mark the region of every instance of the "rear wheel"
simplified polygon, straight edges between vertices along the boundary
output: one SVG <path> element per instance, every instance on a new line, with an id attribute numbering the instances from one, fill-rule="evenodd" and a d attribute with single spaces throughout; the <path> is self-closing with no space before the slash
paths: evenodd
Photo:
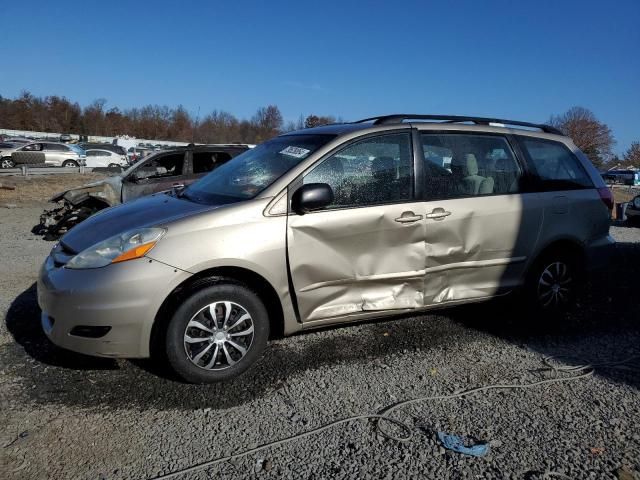
<path id="1" fill-rule="evenodd" d="M 3 169 L 12 168 L 16 165 L 15 164 L 11 158 L 12 157 L 6 156 L 8 157 L 3 157 L 0 162 L 0 167 Z"/>
<path id="2" fill-rule="evenodd" d="M 234 378 L 250 368 L 258 359 L 266 346 L 269 334 L 269 320 L 265 306 L 256 294 L 244 286 L 230 283 L 220 283 L 198 291 L 186 299 L 179 307 L 170 320 L 167 328 L 165 346 L 168 361 L 177 374 L 185 380 L 192 383 L 210 383 Z"/>
<path id="3" fill-rule="evenodd" d="M 76 161 L 72 160 L 67 160 L 63 162 L 62 166 L 68 168 L 77 168 L 79 165 Z"/>
<path id="4" fill-rule="evenodd" d="M 565 314 L 575 303 L 577 292 L 580 282 L 580 274 L 576 257 L 570 253 L 559 251 L 547 254 L 538 260 L 531 270 L 527 280 L 526 293 L 529 303 L 536 312 L 557 316 Z"/>

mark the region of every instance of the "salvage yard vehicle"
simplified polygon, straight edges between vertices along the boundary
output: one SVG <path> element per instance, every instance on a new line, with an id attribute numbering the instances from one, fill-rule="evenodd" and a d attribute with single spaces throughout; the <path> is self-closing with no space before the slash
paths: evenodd
<path id="1" fill-rule="evenodd" d="M 631 225 L 640 227 L 640 194 L 628 203 L 625 212 L 627 218 L 627 222 Z"/>
<path id="2" fill-rule="evenodd" d="M 86 150 L 86 166 L 91 168 L 102 167 L 128 167 L 129 165 L 127 155 L 119 155 L 110 150 L 96 149 Z"/>
<path id="3" fill-rule="evenodd" d="M 605 266 L 613 241 L 608 233 L 613 198 L 598 172 L 573 142 L 552 127 L 522 122 L 472 117 L 424 115 L 393 115 L 312 128 L 276 137 L 234 158 L 184 190 L 157 194 L 98 213 L 68 232 L 52 250 L 39 273 L 38 290 L 42 328 L 55 345 L 90 355 L 135 358 L 162 355 L 185 381 L 203 383 L 229 379 L 242 373 L 259 359 L 271 334 L 286 334 L 336 324 L 479 301 L 521 291 L 529 310 L 538 310 L 543 318 L 560 315 L 570 306 L 580 279 L 591 269 Z"/>
<path id="4" fill-rule="evenodd" d="M 108 143 L 85 142 L 77 144 L 86 151 L 93 149 L 106 150 L 111 151 L 117 154 L 126 156 L 127 153 L 125 148 L 121 146 Z"/>
<path id="5" fill-rule="evenodd" d="M 153 193 L 167 190 L 183 188 L 247 149 L 247 145 L 203 145 L 199 146 L 180 147 L 160 152 L 132 166 L 120 174 L 59 193 L 49 200 L 54 203 L 63 202 L 62 206 L 46 211 L 41 215 L 40 222 L 32 231 L 37 234 L 43 235 L 48 239 L 54 239 L 98 211 Z"/>
<path id="6" fill-rule="evenodd" d="M 85 164 L 86 154 L 84 150 L 76 145 L 53 142 L 33 142 L 25 145 L 21 145 L 11 152 L 11 157 L 15 165 L 24 164 L 30 164 L 28 165 L 41 164 L 57 167 L 69 167 L 76 168 Z"/>

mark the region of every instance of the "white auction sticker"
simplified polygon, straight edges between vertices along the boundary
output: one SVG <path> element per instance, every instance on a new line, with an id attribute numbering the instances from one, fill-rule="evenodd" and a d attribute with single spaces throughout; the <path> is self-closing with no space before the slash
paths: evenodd
<path id="1" fill-rule="evenodd" d="M 302 158 L 306 156 L 310 151 L 310 150 L 299 147 L 291 146 L 287 147 L 278 153 L 298 158 Z"/>

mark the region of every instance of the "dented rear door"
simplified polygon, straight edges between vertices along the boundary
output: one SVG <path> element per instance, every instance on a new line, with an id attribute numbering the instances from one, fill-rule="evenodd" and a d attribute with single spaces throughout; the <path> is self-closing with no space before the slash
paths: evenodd
<path id="1" fill-rule="evenodd" d="M 423 204 L 415 200 L 413 159 L 410 132 L 397 133 L 371 136 L 351 143 L 320 163 L 304 176 L 299 183 L 327 183 L 332 187 L 335 197 L 333 204 L 323 210 L 300 215 L 289 213 L 287 232 L 289 267 L 302 322 L 323 320 L 368 312 L 419 308 L 423 305 L 425 220 L 422 210 Z"/>

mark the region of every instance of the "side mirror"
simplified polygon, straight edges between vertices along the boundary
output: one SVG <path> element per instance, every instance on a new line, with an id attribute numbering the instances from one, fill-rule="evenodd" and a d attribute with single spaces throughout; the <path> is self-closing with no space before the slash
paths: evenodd
<path id="1" fill-rule="evenodd" d="M 304 185 L 294 192 L 291 205 L 294 212 L 301 215 L 308 212 L 320 209 L 332 203 L 334 199 L 334 195 L 330 186 L 325 183 L 314 183 Z"/>

